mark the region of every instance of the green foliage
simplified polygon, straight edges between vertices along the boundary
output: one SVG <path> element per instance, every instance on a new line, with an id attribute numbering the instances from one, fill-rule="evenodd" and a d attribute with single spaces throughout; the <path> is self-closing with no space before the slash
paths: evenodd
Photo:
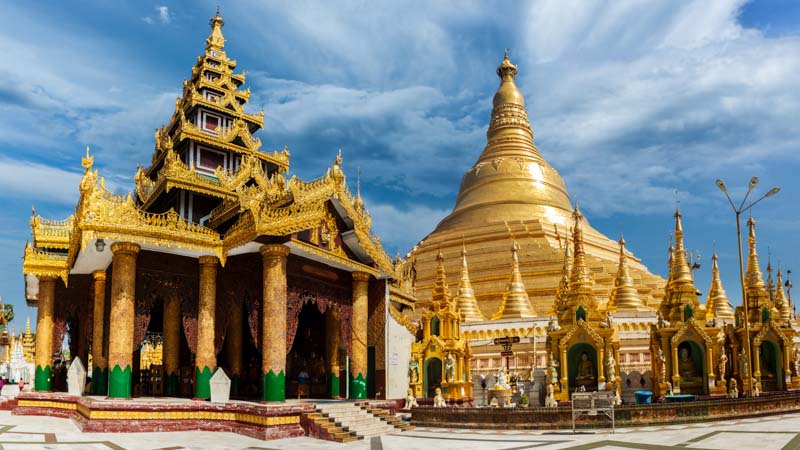
<path id="1" fill-rule="evenodd" d="M 9 304 L 4 304 L 4 308 L 3 313 L 5 320 L 7 324 L 13 321 L 15 317 L 15 314 L 13 305 Z"/>

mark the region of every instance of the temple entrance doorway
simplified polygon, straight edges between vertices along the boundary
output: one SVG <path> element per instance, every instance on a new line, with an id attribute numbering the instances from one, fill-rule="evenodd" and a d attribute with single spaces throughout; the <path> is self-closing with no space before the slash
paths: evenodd
<path id="1" fill-rule="evenodd" d="M 770 340 L 764 340 L 760 345 L 759 350 L 761 381 L 761 391 L 776 391 L 785 390 L 784 386 L 782 362 L 780 347 L 777 342 Z"/>
<path id="2" fill-rule="evenodd" d="M 567 354 L 568 368 L 568 386 L 569 392 L 577 391 L 582 385 L 588 391 L 593 391 L 597 390 L 598 384 L 598 380 L 597 376 L 598 372 L 597 353 L 593 346 L 585 342 L 583 343 L 577 343 L 571 346 Z"/>
<path id="3" fill-rule="evenodd" d="M 438 358 L 430 358 L 425 363 L 424 374 L 425 372 L 424 386 L 424 390 L 428 398 L 433 398 L 435 395 L 435 389 L 441 387 L 442 375 L 442 361 Z"/>
<path id="4" fill-rule="evenodd" d="M 688 394 L 703 395 L 707 393 L 706 373 L 705 362 L 705 352 L 702 346 L 696 342 L 691 340 L 687 340 L 678 345 L 678 373 L 680 377 L 680 394 Z"/>
<path id="5" fill-rule="evenodd" d="M 299 313 L 297 329 L 291 349 L 287 356 L 286 369 L 286 394 L 287 398 L 295 398 L 299 395 L 314 398 L 321 398 L 328 397 L 327 386 L 327 369 L 325 359 L 325 338 L 326 326 L 324 316 L 319 310 L 317 304 L 312 302 L 306 302 Z"/>

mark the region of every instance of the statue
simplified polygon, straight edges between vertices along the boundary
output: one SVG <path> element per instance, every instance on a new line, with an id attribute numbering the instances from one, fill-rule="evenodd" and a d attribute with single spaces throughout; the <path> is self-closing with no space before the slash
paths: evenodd
<path id="1" fill-rule="evenodd" d="M 690 357 L 689 351 L 687 347 L 684 347 L 679 350 L 679 360 L 678 362 L 679 374 L 682 380 L 689 381 L 693 381 L 697 376 L 693 360 Z"/>
<path id="2" fill-rule="evenodd" d="M 664 384 L 666 384 L 666 395 L 668 396 L 672 396 L 674 395 L 673 392 L 672 384 L 668 381 Z"/>
<path id="3" fill-rule="evenodd" d="M 728 397 L 731 398 L 738 398 L 739 392 L 738 394 L 737 382 L 735 378 L 731 378 L 730 383 L 730 387 Z"/>
<path id="4" fill-rule="evenodd" d="M 751 382 L 753 386 L 753 396 L 757 398 L 760 394 L 761 389 L 760 391 L 761 385 L 760 387 L 760 382 L 758 382 L 756 378 L 752 378 Z"/>
<path id="5" fill-rule="evenodd" d="M 550 382 L 549 384 L 558 384 L 558 370 L 557 372 L 558 363 L 553 356 L 551 351 L 550 357 L 550 361 L 548 367 L 548 371 Z"/>
<path id="6" fill-rule="evenodd" d="M 718 365 L 719 373 L 719 380 L 724 381 L 725 379 L 728 358 L 725 352 L 725 348 L 722 346 L 721 353 L 719 359 L 719 367 Z"/>
<path id="7" fill-rule="evenodd" d="M 585 351 L 580 354 L 580 360 L 577 366 L 577 372 L 576 385 L 594 385 L 596 381 L 595 371 L 592 362 L 590 361 L 588 353 Z"/>
<path id="8" fill-rule="evenodd" d="M 664 356 L 663 352 L 661 348 L 659 348 L 657 354 L 656 359 L 656 363 L 658 371 L 659 377 L 658 381 L 660 384 L 666 382 L 666 360 Z"/>
<path id="9" fill-rule="evenodd" d="M 447 405 L 445 400 L 442 394 L 441 388 L 436 387 L 438 388 L 435 389 L 435 394 L 434 398 L 433 407 L 438 408 L 446 407 Z"/>
<path id="10" fill-rule="evenodd" d="M 452 353 L 448 352 L 445 363 L 445 372 L 447 383 L 451 383 L 455 381 L 455 360 Z"/>
<path id="11" fill-rule="evenodd" d="M 616 381 L 616 364 L 614 359 L 613 354 L 609 354 L 607 360 L 606 364 L 607 374 L 608 381 L 612 383 Z"/>
<path id="12" fill-rule="evenodd" d="M 800 349 L 795 349 L 794 354 L 794 363 L 795 375 L 796 377 L 800 377 Z"/>
<path id="13" fill-rule="evenodd" d="M 553 408 L 558 406 L 558 404 L 554 396 L 554 389 L 553 384 L 548 384 L 547 387 L 547 395 L 545 401 L 545 407 L 548 408 Z"/>
<path id="14" fill-rule="evenodd" d="M 497 372 L 496 379 L 496 386 L 500 386 L 500 388 L 505 389 L 510 389 L 510 385 L 508 384 L 507 377 L 503 369 L 499 367 Z"/>
<path id="15" fill-rule="evenodd" d="M 740 375 L 743 379 L 749 375 L 749 370 L 747 356 L 744 348 L 742 348 L 739 353 Z"/>
<path id="16" fill-rule="evenodd" d="M 409 410 L 413 407 L 417 407 L 419 406 L 416 399 L 413 394 L 414 390 L 410 387 L 407 391 L 407 395 L 403 409 L 408 410 Z"/>
<path id="17" fill-rule="evenodd" d="M 409 378 L 411 384 L 415 384 L 419 382 L 419 362 L 415 359 L 411 359 L 409 362 Z"/>

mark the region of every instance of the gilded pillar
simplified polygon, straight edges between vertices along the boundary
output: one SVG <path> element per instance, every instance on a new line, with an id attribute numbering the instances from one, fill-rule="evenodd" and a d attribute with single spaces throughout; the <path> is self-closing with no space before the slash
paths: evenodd
<path id="1" fill-rule="evenodd" d="M 568 393 L 568 388 L 569 386 L 568 381 L 568 377 L 569 369 L 567 363 L 567 351 L 566 347 L 562 347 L 560 352 L 561 364 L 561 385 L 564 391 Z"/>
<path id="2" fill-rule="evenodd" d="M 96 395 L 107 395 L 108 391 L 108 367 L 107 360 L 104 350 L 104 339 L 105 298 L 106 278 L 106 274 L 105 270 L 99 270 L 92 273 L 93 279 L 93 321 L 92 344 L 92 360 L 93 364 L 92 373 L 92 393 Z"/>
<path id="3" fill-rule="evenodd" d="M 329 380 L 329 393 L 331 398 L 341 398 L 340 393 L 340 372 L 339 351 L 340 331 L 339 316 L 338 312 L 335 308 L 329 307 L 325 315 L 326 343 L 326 360 L 328 364 Z"/>
<path id="4" fill-rule="evenodd" d="M 671 345 L 671 361 L 672 373 L 673 389 L 675 394 L 680 394 L 680 388 L 679 379 L 680 381 L 678 362 L 678 345 Z"/>
<path id="5" fill-rule="evenodd" d="M 210 380 L 216 368 L 215 335 L 216 282 L 217 270 L 219 259 L 215 256 L 206 255 L 199 258 L 200 269 L 199 278 L 200 284 L 198 306 L 198 330 L 195 363 L 195 398 L 202 399 L 210 399 Z"/>
<path id="6" fill-rule="evenodd" d="M 137 256 L 140 250 L 140 245 L 126 242 L 118 242 L 111 245 L 112 256 L 112 275 L 110 324 L 114 324 L 109 331 L 109 351 L 108 355 L 109 377 L 108 396 L 114 398 L 130 398 L 132 393 L 132 367 L 135 291 Z"/>
<path id="7" fill-rule="evenodd" d="M 170 290 L 164 299 L 163 311 L 163 352 L 164 374 L 164 396 L 177 396 L 179 393 L 179 369 L 181 337 L 181 322 L 180 299 L 177 290 Z"/>
<path id="8" fill-rule="evenodd" d="M 754 369 L 753 373 L 753 377 L 758 381 L 760 381 L 761 374 L 760 359 L 760 343 L 758 346 L 754 345 L 753 348 L 754 353 L 753 364 Z"/>
<path id="9" fill-rule="evenodd" d="M 368 282 L 371 275 L 361 272 L 353 272 L 351 330 L 351 347 L 350 384 L 350 399 L 365 399 L 367 395 L 367 343 L 368 321 Z"/>
<path id="10" fill-rule="evenodd" d="M 231 390 L 231 395 L 239 395 L 241 379 L 242 363 L 242 344 L 243 322 L 243 305 L 241 300 L 237 299 L 232 299 L 230 306 L 230 321 L 225 341 L 225 350 L 230 368 Z"/>
<path id="11" fill-rule="evenodd" d="M 39 290 L 37 306 L 37 320 L 35 344 L 35 376 L 34 387 L 36 391 L 51 391 L 53 324 L 54 302 L 56 277 L 44 276 L 39 276 Z"/>
<path id="12" fill-rule="evenodd" d="M 262 322 L 262 400 L 267 401 L 285 401 L 286 333 L 286 318 L 287 312 L 286 305 L 287 291 L 286 268 L 287 257 L 290 251 L 289 247 L 279 244 L 267 244 L 260 247 L 263 263 L 263 299 Z"/>

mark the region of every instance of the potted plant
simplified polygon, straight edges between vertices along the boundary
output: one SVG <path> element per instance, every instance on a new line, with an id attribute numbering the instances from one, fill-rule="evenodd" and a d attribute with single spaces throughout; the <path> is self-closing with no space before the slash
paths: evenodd
<path id="1" fill-rule="evenodd" d="M 525 408 L 529 406 L 529 399 L 526 393 L 523 393 L 520 398 L 519 402 L 519 406 L 521 407 L 525 407 Z"/>

